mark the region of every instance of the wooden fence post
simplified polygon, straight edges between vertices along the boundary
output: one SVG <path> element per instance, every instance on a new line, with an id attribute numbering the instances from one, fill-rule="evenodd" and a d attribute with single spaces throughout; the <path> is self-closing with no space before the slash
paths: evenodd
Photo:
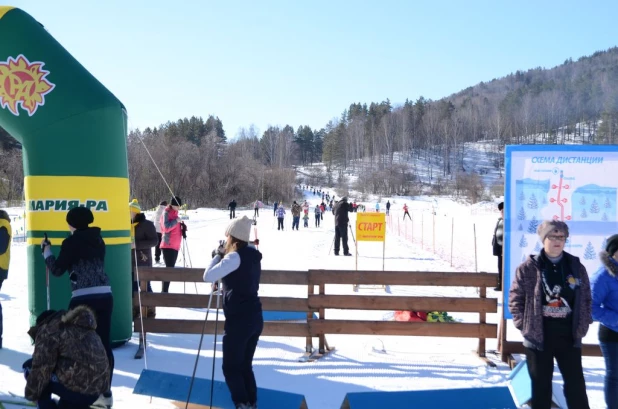
<path id="1" fill-rule="evenodd" d="M 479 357 L 484 358 L 486 357 L 486 338 L 479 338 L 477 353 Z M 479 296 L 482 300 L 486 298 L 486 287 L 482 285 L 479 289 Z M 486 312 L 479 312 L 479 324 L 486 324 Z"/>
<path id="2" fill-rule="evenodd" d="M 324 354 L 326 353 L 325 342 L 325 334 L 319 334 L 319 352 L 320 354 Z M 318 312 L 319 318 L 322 322 L 325 320 L 325 309 L 323 308 L 319 308 Z M 325 284 L 320 282 L 318 286 L 319 290 L 318 291 L 319 295 L 325 295 Z"/>
<path id="3" fill-rule="evenodd" d="M 309 354 L 313 353 L 313 338 L 311 332 L 306 338 L 306 350 L 305 352 Z M 308 277 L 308 298 L 314 294 L 314 286 L 311 279 L 312 276 L 310 271 Z M 311 328 L 311 323 L 313 319 L 313 312 L 309 309 L 307 313 L 307 323 L 309 328 Z"/>

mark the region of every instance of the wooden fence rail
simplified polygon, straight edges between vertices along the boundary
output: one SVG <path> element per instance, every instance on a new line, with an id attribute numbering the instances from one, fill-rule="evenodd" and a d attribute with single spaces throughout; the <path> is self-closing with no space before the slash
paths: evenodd
<path id="1" fill-rule="evenodd" d="M 320 339 L 317 354 L 325 354 L 329 349 L 326 339 L 326 334 L 346 334 L 453 337 L 479 338 L 478 355 L 485 357 L 485 338 L 497 338 L 497 325 L 485 323 L 485 313 L 497 313 L 497 299 L 486 299 L 486 287 L 495 287 L 497 283 L 497 274 L 477 273 L 319 270 L 300 271 L 262 270 L 261 284 L 290 285 L 307 286 L 307 295 L 302 298 L 288 297 L 260 297 L 264 311 L 306 312 L 306 322 L 265 322 L 263 335 L 269 336 L 306 337 L 306 352 L 313 353 L 313 337 Z M 361 310 L 382 310 L 443 311 L 479 313 L 478 323 L 406 322 L 355 320 L 338 320 L 326 319 L 326 309 Z M 326 286 L 335 284 L 368 285 L 428 286 L 473 287 L 478 289 L 479 297 L 442 297 L 362 295 L 338 295 L 326 294 Z M 200 294 L 146 293 L 142 284 L 141 297 L 142 306 L 188 308 L 207 308 L 209 295 Z M 203 268 L 165 268 L 141 267 L 139 271 L 140 280 L 148 281 L 202 282 Z M 165 333 L 201 333 L 204 321 L 179 319 L 143 318 L 144 332 Z M 214 322 L 207 322 L 204 332 L 212 334 L 216 328 Z M 134 321 L 135 331 L 141 331 L 141 320 Z M 138 296 L 134 295 L 134 305 L 139 305 Z M 218 332 L 223 332 L 223 325 L 219 325 Z"/>

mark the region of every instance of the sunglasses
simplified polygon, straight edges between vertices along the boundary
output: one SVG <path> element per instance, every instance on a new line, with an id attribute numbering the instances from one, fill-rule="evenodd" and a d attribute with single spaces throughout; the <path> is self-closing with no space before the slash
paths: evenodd
<path id="1" fill-rule="evenodd" d="M 562 242 L 566 241 L 566 236 L 560 236 L 552 235 L 548 235 L 547 238 L 551 241 L 562 241 Z"/>

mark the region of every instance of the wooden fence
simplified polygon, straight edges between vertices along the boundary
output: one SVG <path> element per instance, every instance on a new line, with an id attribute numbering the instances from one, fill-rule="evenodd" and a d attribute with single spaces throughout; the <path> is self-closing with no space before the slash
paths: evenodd
<path id="1" fill-rule="evenodd" d="M 325 354 L 329 349 L 326 339 L 326 334 L 393 335 L 478 338 L 478 356 L 485 357 L 485 339 L 498 337 L 497 324 L 486 324 L 486 313 L 497 313 L 497 300 L 486 296 L 486 288 L 497 286 L 497 274 L 477 273 L 431 272 L 315 270 L 298 271 L 262 270 L 261 284 L 294 285 L 307 286 L 307 296 L 302 298 L 284 297 L 260 297 L 264 310 L 306 312 L 306 322 L 287 322 L 275 321 L 265 322 L 263 336 L 306 337 L 306 352 L 313 352 L 312 337 L 319 339 L 318 354 Z M 438 322 L 410 322 L 327 319 L 325 309 L 358 310 L 390 310 L 439 311 L 479 313 L 478 323 Z M 326 286 L 334 284 L 456 287 L 473 287 L 478 289 L 478 297 L 432 297 L 354 294 L 350 295 L 335 295 L 326 293 Z M 142 306 L 190 308 L 207 308 L 209 295 L 166 293 L 148 293 L 141 290 Z M 139 271 L 140 279 L 146 281 L 201 282 L 204 270 L 196 268 L 164 268 L 142 267 Z M 202 320 L 144 318 L 144 331 L 154 333 L 201 333 L 204 324 Z M 209 320 L 204 331 L 210 334 L 214 333 L 215 322 Z M 136 332 L 142 329 L 138 318 L 134 323 Z M 137 293 L 134 297 L 134 305 L 139 305 Z M 221 324 L 218 331 L 224 331 Z M 214 298 L 212 307 L 216 306 Z"/>

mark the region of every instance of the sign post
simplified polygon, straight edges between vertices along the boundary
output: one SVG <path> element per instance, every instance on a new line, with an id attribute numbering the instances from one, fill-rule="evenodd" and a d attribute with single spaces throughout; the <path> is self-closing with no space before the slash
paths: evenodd
<path id="1" fill-rule="evenodd" d="M 356 221 L 356 247 L 358 248 L 358 243 L 362 241 L 373 242 L 383 242 L 383 272 L 385 267 L 385 247 L 386 225 L 385 213 L 358 213 Z M 356 261 L 358 258 L 358 251 L 356 252 Z M 358 266 L 356 262 L 356 270 L 358 270 Z"/>

